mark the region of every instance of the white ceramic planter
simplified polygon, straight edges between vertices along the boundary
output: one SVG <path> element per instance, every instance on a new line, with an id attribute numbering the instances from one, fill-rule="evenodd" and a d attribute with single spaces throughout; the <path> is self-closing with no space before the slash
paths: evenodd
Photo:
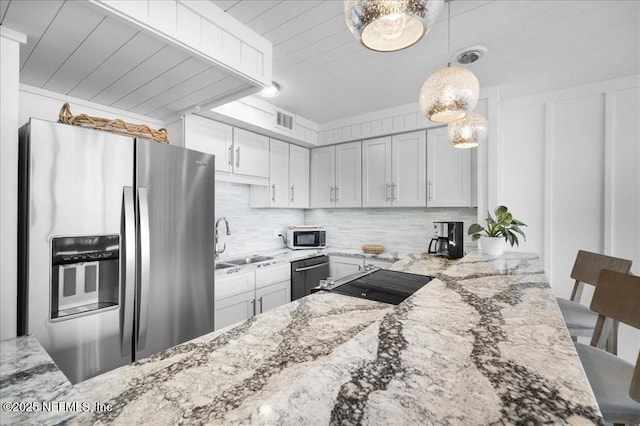
<path id="1" fill-rule="evenodd" d="M 502 237 L 493 237 L 481 236 L 481 248 L 483 253 L 487 255 L 494 256 L 499 256 L 503 254 L 505 245 L 505 239 Z"/>

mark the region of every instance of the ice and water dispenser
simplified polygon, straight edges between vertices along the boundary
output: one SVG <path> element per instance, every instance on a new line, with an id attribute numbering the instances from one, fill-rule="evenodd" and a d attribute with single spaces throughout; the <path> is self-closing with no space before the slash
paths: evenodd
<path id="1" fill-rule="evenodd" d="M 77 315 L 86 315 L 102 309 L 118 306 L 119 282 L 119 235 L 99 235 L 97 236 L 75 236 L 53 237 L 52 242 L 51 259 L 52 283 L 50 303 L 51 315 L 51 320 L 55 322 Z"/>

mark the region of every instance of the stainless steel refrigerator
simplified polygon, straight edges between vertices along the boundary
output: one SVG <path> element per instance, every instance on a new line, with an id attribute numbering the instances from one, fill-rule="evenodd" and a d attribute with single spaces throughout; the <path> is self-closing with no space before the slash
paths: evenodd
<path id="1" fill-rule="evenodd" d="M 214 157 L 200 152 L 90 129 L 33 119 L 20 130 L 18 333 L 34 335 L 73 384 L 207 333 L 214 329 Z"/>

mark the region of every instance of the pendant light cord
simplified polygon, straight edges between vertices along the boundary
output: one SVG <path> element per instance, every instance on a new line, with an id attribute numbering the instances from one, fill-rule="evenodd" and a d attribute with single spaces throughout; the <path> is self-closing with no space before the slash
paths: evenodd
<path id="1" fill-rule="evenodd" d="M 447 67 L 451 67 L 450 56 L 450 28 L 451 16 L 450 5 L 452 0 L 447 0 L 448 12 L 448 31 L 447 38 L 448 36 L 447 53 L 447 63 L 448 61 Z"/>

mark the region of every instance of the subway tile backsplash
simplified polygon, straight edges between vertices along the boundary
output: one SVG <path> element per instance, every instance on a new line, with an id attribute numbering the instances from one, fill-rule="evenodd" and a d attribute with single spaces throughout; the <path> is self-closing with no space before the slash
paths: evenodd
<path id="1" fill-rule="evenodd" d="M 249 207 L 249 185 L 216 181 L 215 214 L 216 220 L 222 216 L 226 217 L 229 222 L 231 230 L 231 235 L 227 236 L 224 230 L 224 225 L 221 221 L 219 229 L 220 233 L 219 241 L 221 247 L 226 242 L 226 251 L 220 255 L 220 259 L 228 259 L 238 254 L 252 253 L 284 248 L 282 239 L 273 239 L 273 229 L 279 229 L 284 230 L 288 225 L 299 224 L 304 224 L 304 211 L 297 209 L 257 209 Z"/>
<path id="2" fill-rule="evenodd" d="M 357 248 L 364 244 L 371 243 L 381 244 L 385 246 L 385 252 L 410 252 L 419 253 L 427 251 L 428 245 L 434 233 L 433 221 L 463 221 L 465 229 L 464 233 L 466 252 L 476 247 L 467 235 L 467 229 L 473 223 L 477 222 L 477 208 L 364 208 L 362 209 L 317 209 L 305 211 L 305 224 L 320 224 L 325 226 L 327 230 L 327 238 L 329 245 L 344 248 Z"/>
<path id="3" fill-rule="evenodd" d="M 249 185 L 216 181 L 215 210 L 216 220 L 224 215 L 230 223 L 231 235 L 227 236 L 224 229 L 224 224 L 220 224 L 220 248 L 226 242 L 226 251 L 220 255 L 220 260 L 228 259 L 239 254 L 254 253 L 277 249 L 284 247 L 282 239 L 273 239 L 273 229 L 285 230 L 288 225 L 307 224 L 318 224 L 326 227 L 328 244 L 333 247 L 348 248 L 357 248 L 366 243 L 377 243 L 385 245 L 385 252 L 426 252 L 430 240 L 433 235 L 433 221 L 463 221 L 465 225 L 465 244 L 467 251 L 476 247 L 466 235 L 466 229 L 477 220 L 476 208 L 365 208 L 343 209 L 255 209 L 249 207 Z"/>

